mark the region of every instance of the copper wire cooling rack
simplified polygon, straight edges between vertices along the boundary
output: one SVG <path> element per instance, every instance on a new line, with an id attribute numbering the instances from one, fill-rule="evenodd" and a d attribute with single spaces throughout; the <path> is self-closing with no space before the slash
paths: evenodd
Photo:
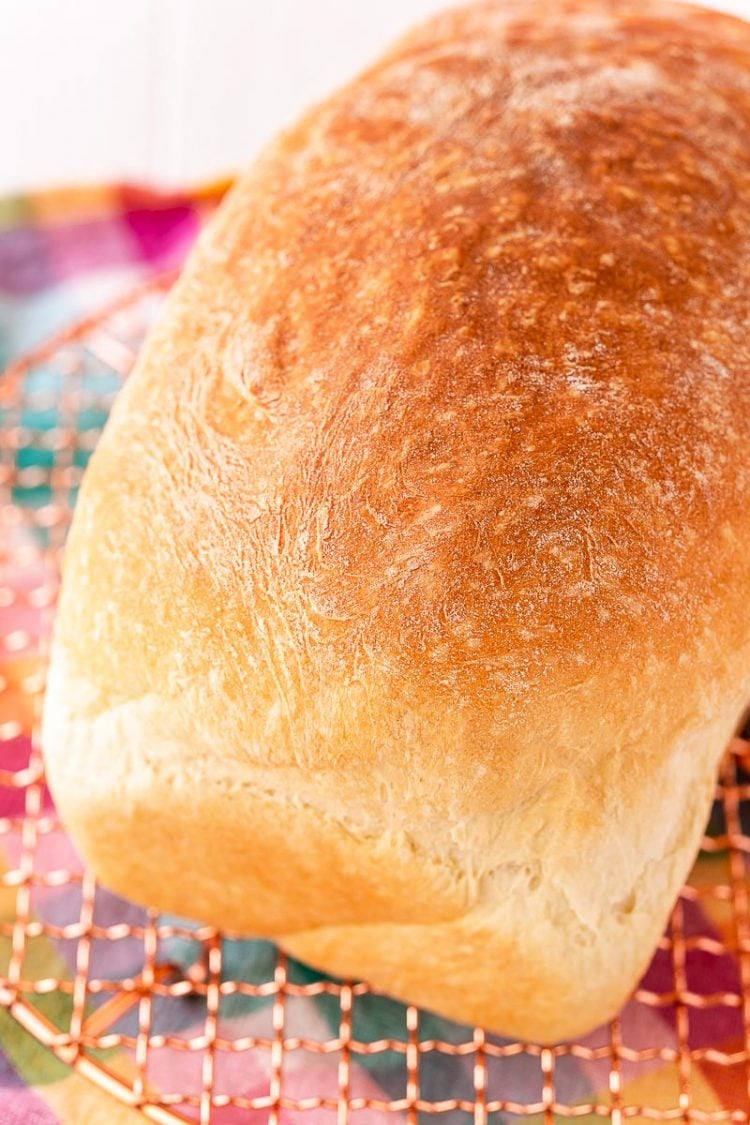
<path id="1" fill-rule="evenodd" d="M 366 984 L 335 982 L 296 965 L 266 943 L 244 944 L 239 939 L 135 907 L 98 887 L 79 861 L 56 818 L 45 784 L 37 730 L 48 640 L 57 591 L 60 558 L 79 481 L 113 399 L 171 280 L 163 277 L 140 287 L 99 315 L 79 323 L 5 371 L 0 385 L 0 1004 L 60 1061 L 157 1122 L 276 1123 L 476 1122 L 581 1117 L 750 1122 L 750 923 L 747 864 L 750 847 L 750 779 L 746 743 L 736 739 L 727 756 L 704 852 L 676 907 L 651 969 L 621 1016 L 583 1041 L 547 1048 L 502 1039 L 378 998 Z"/>

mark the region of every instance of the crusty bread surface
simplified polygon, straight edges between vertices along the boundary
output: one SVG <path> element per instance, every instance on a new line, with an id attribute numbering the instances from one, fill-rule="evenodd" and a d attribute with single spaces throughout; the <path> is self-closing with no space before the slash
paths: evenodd
<path id="1" fill-rule="evenodd" d="M 412 32 L 373 67 L 273 142 L 239 181 L 203 234 L 117 403 L 86 475 L 68 544 L 44 716 L 43 742 L 50 785 L 67 826 L 104 883 L 132 898 L 243 933 L 273 937 L 294 955 L 335 975 L 360 977 L 404 1000 L 517 1037 L 550 1042 L 584 1032 L 618 1010 L 646 966 L 701 839 L 720 758 L 750 694 L 750 26 L 729 17 L 658 0 L 505 0 L 447 12 Z"/>

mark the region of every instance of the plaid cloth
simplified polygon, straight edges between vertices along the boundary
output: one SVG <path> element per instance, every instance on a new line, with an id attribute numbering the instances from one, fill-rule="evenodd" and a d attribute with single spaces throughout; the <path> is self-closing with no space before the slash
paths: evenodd
<path id="1" fill-rule="evenodd" d="M 8 360 L 78 315 L 96 308 L 138 278 L 181 262 L 205 216 L 213 209 L 226 185 L 219 184 L 185 195 L 160 195 L 127 185 L 50 192 L 0 201 L 0 358 Z M 725 894 L 684 898 L 680 919 L 686 937 L 707 939 L 689 944 L 680 987 L 707 996 L 732 994 L 737 1002 L 693 1004 L 689 1009 L 689 1047 L 700 1054 L 690 1071 L 692 1107 L 711 1114 L 728 1108 L 748 1115 L 747 1073 L 742 1057 L 747 1035 L 742 1012 L 739 958 L 733 954 L 733 917 Z M 4 1011 L 0 1010 L 0 1124 L 133 1125 L 142 1118 L 68 1069 L 38 1044 Z M 678 1057 L 676 1009 L 666 1000 L 675 990 L 675 959 L 667 942 L 656 955 L 638 996 L 622 1013 L 621 1105 L 679 1111 L 679 1070 L 689 1064 Z M 558 1056 L 555 1077 L 556 1099 L 568 1105 L 610 1105 L 613 1094 L 608 1053 L 612 1031 L 604 1027 L 584 1040 L 576 1053 Z M 526 1105 L 542 1101 L 542 1071 L 538 1054 L 522 1051 L 487 1060 L 489 1095 Z M 388 1050 L 352 1058 L 351 1096 L 389 1100 L 405 1097 L 404 1054 Z M 421 1064 L 421 1096 L 430 1100 L 473 1097 L 473 1054 L 425 1052 Z M 297 1050 L 286 1055 L 283 1090 L 289 1097 L 338 1096 L 337 1056 Z M 286 1033 L 321 1041 L 337 1036 L 340 1016 L 337 998 L 324 994 L 287 999 Z M 404 1006 L 381 997 L 366 994 L 355 1003 L 353 1034 L 360 1041 L 407 1038 Z M 270 1052 L 252 1051 L 219 1058 L 222 1086 L 250 1098 L 269 1093 Z M 149 1080 L 164 1091 L 200 1092 L 200 1058 L 165 1045 L 152 1053 Z M 221 1006 L 222 1035 L 272 1037 L 272 998 L 231 996 Z M 275 950 L 265 941 L 228 941 L 224 950 L 225 975 L 235 979 L 262 981 L 273 979 Z M 41 934 L 30 943 L 28 971 L 36 977 L 73 977 L 76 941 Z M 152 1034 L 187 1038 L 202 1032 L 202 1013 L 194 997 L 154 1003 Z M 143 944 L 128 938 L 120 942 L 92 943 L 92 974 L 104 967 L 97 959 L 107 957 L 106 975 L 124 977 L 139 973 Z M 21 715 L 25 697 L 15 687 L 36 671 L 26 655 L 4 651 L 0 671 L 5 680 L 0 723 Z M 69 888 L 43 887 L 33 903 L 36 918 L 62 927 L 77 920 L 78 903 Z M 186 922 L 181 936 L 164 936 L 158 956 L 188 971 L 201 951 Z M 143 925 L 145 913 L 100 889 L 95 913 L 100 926 L 123 920 Z M 691 880 L 695 887 L 730 883 L 726 854 L 718 851 L 701 856 Z M 59 831 L 47 839 L 38 869 L 76 868 L 79 862 L 66 838 Z M 425 1014 L 419 1035 L 455 1044 L 471 1042 L 471 1031 Z M 28 754 L 28 730 L 0 744 L 0 768 L 20 769 Z M 217 1109 L 216 1122 L 260 1125 L 268 1110 Z M 283 1111 L 282 1121 L 311 1125 L 336 1120 L 335 1110 Z M 354 1125 L 388 1125 L 407 1116 L 367 1108 L 351 1114 Z M 56 992 L 38 1002 L 64 1026 L 69 996 Z M 133 1053 L 118 1046 L 107 1052 L 109 1066 L 132 1075 Z M 20 814 L 17 792 L 0 789 L 0 818 Z M 15 892 L 0 885 L 0 921 L 14 918 Z M 6 635 L 21 625 L 0 600 L 0 631 Z M 301 984 L 323 979 L 300 965 L 290 965 L 290 978 Z M 739 1066 L 721 1064 L 701 1047 L 739 1055 Z M 137 1013 L 132 1009 L 117 1027 L 123 1034 L 137 1034 Z M 423 1121 L 467 1122 L 467 1114 L 452 1110 Z M 0 937 L 0 975 L 9 956 L 10 936 Z M 21 624 L 31 633 L 40 626 L 32 613 Z M 0 853 L 0 870 L 16 860 Z"/>

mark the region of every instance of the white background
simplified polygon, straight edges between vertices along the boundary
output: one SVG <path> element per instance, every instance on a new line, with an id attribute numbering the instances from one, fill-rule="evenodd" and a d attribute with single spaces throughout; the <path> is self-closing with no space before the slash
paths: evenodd
<path id="1" fill-rule="evenodd" d="M 0 191 L 107 178 L 130 178 L 162 184 L 190 183 L 243 165 L 264 140 L 311 101 L 354 74 L 411 23 L 446 4 L 443 0 L 0 0 Z M 709 0 L 710 5 L 750 17 L 750 0 Z"/>

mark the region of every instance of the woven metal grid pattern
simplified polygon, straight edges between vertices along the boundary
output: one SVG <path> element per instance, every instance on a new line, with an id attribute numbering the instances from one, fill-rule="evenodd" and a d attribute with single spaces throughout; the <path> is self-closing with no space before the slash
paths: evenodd
<path id="1" fill-rule="evenodd" d="M 315 1123 L 369 1121 L 487 1123 L 519 1116 L 547 1121 L 575 1117 L 659 1120 L 750 1121 L 750 1100 L 707 1109 L 694 1080 L 697 1067 L 713 1067 L 733 1076 L 732 1089 L 750 1089 L 750 917 L 747 870 L 750 780 L 745 772 L 747 743 L 736 740 L 727 756 L 704 852 L 710 854 L 712 878 L 702 877 L 685 887 L 656 956 L 669 966 L 670 987 L 655 991 L 646 979 L 629 1007 L 631 1013 L 659 1010 L 671 1028 L 669 1040 L 628 1042 L 628 1021 L 620 1018 L 585 1041 L 547 1048 L 499 1039 L 478 1029 L 459 1029 L 445 1039 L 432 1038 L 418 1009 L 405 1007 L 399 1033 L 376 1039 L 359 1031 L 357 1014 L 372 996 L 368 985 L 302 977 L 280 952 L 275 953 L 263 980 L 233 975 L 227 951 L 235 939 L 209 928 L 185 928 L 123 902 L 117 922 L 101 924 L 98 912 L 103 893 L 82 866 L 57 820 L 44 783 L 37 724 L 62 550 L 80 477 L 114 398 L 170 279 L 160 279 L 135 291 L 102 315 L 79 324 L 6 371 L 0 382 L 0 619 L 13 622 L 0 636 L 0 656 L 13 657 L 14 681 L 0 677 L 0 844 L 0 897 L 13 903 L 9 921 L 0 922 L 0 1004 L 63 1061 L 156 1121 L 284 1123 L 292 1111 Z M 358 1064 L 389 1053 L 402 1077 L 398 1097 L 375 1096 L 357 1080 Z M 740 1028 L 735 1050 L 696 1040 L 690 1029 L 699 1014 L 724 1009 Z M 263 1095 L 245 1097 L 227 1060 L 261 1056 L 269 1080 Z M 658 1065 L 663 1075 L 659 1104 L 645 1104 L 624 1096 L 625 1079 Z M 306 1028 L 299 1004 L 314 998 L 336 1005 L 336 1031 L 325 1039 Z M 599 1101 L 580 1100 L 565 1075 L 575 1059 L 600 1070 Z M 223 1010 L 237 997 L 265 1002 L 267 1030 L 232 1020 L 230 1031 Z M 708 899 L 728 917 L 723 932 L 693 932 L 686 920 L 692 905 Z M 187 1037 L 171 1030 L 165 1011 L 188 997 L 201 1014 L 201 1033 Z M 190 1054 L 192 1081 L 175 1090 L 155 1062 L 165 1050 Z M 729 954 L 738 971 L 721 990 L 706 990 L 701 966 Z M 38 971 L 38 943 L 51 942 L 66 953 L 70 971 L 54 977 Z M 170 941 L 197 943 L 202 953 L 187 967 L 168 959 Z M 120 971 L 124 947 L 137 950 L 138 972 Z M 511 1075 L 524 1062 L 523 1098 Z M 125 1051 L 130 1065 L 110 1064 L 113 1050 Z M 296 1075 L 292 1089 L 287 1076 L 291 1059 Z M 328 1080 L 321 1082 L 320 1061 L 326 1061 Z"/>

